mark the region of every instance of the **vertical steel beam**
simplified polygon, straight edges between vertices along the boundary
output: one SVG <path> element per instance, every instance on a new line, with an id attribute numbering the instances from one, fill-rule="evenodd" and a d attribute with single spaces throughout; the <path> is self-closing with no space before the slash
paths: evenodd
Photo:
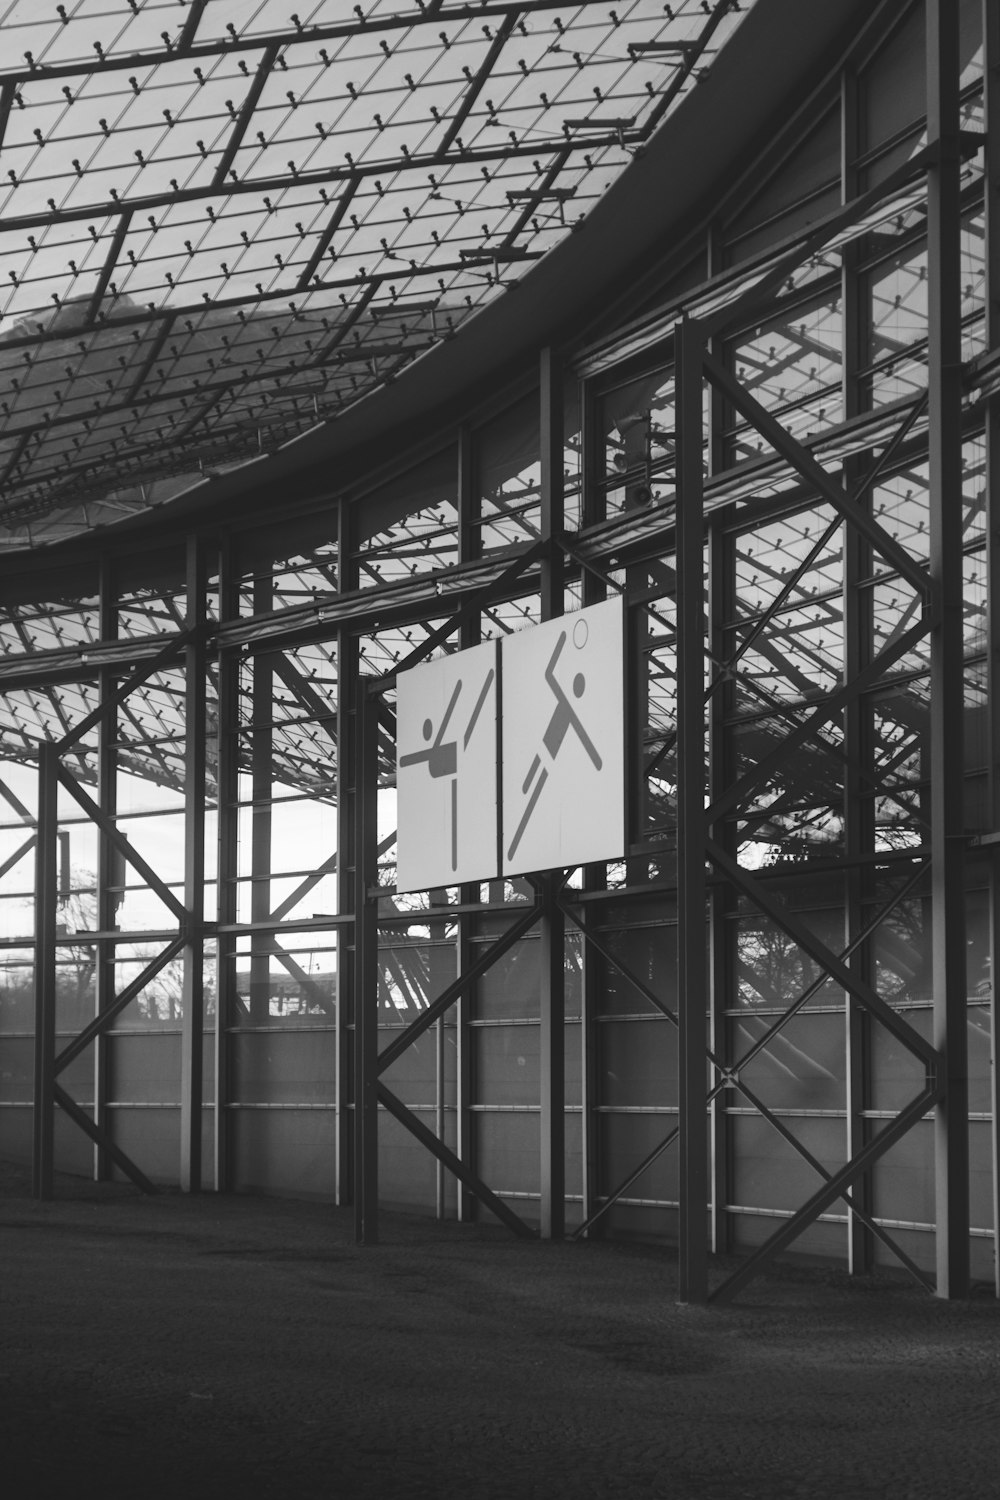
<path id="1" fill-rule="evenodd" d="M 337 637 L 337 860 L 338 914 L 354 913 L 355 809 L 357 778 L 354 721 L 358 679 L 358 639 L 347 630 L 340 630 Z M 335 1088 L 335 1195 L 338 1206 L 345 1206 L 353 1197 L 353 1115 L 349 1107 L 352 1097 L 353 1063 L 351 1051 L 354 1008 L 355 930 L 341 924 L 337 930 L 337 962 L 335 1036 L 336 1073 Z M 350 590 L 356 581 L 350 505 L 340 500 L 338 512 L 338 546 L 337 587 L 342 592 Z"/>
<path id="2" fill-rule="evenodd" d="M 679 1120 L 679 1297 L 682 1302 L 703 1303 L 707 1300 L 708 1150 L 706 1067 L 706 1018 L 705 739 L 705 650 L 703 448 L 703 336 L 699 327 L 685 318 L 675 332 L 677 464 L 676 499 L 677 653 L 677 864 Z"/>
<path id="3" fill-rule="evenodd" d="M 100 673 L 99 694 L 105 710 L 98 726 L 97 797 L 102 812 L 113 821 L 117 813 L 117 748 L 118 710 L 110 699 L 115 687 L 114 671 L 106 669 Z M 116 926 L 117 910 L 123 899 L 123 892 L 108 890 L 116 875 L 125 875 L 125 866 L 105 834 L 99 832 L 97 862 L 97 928 L 108 933 Z M 112 1124 L 108 1107 L 108 1069 L 110 1040 L 103 1031 L 94 1040 L 94 1121 L 103 1134 L 111 1134 Z M 117 640 L 118 620 L 115 570 L 110 558 L 106 556 L 101 560 L 99 590 L 99 636 L 102 641 Z M 98 940 L 95 957 L 95 1011 L 99 1016 L 115 997 L 116 952 L 113 940 Z M 94 1144 L 94 1175 L 96 1180 L 107 1180 L 111 1175 L 111 1164 L 106 1151 L 100 1145 Z"/>
<path id="4" fill-rule="evenodd" d="M 240 658 L 234 651 L 219 653 L 218 670 L 217 747 L 218 869 L 217 886 L 217 920 L 221 926 L 236 923 L 239 864 L 239 694 Z M 230 1135 L 230 1052 L 229 1029 L 236 1015 L 236 970 L 237 940 L 233 933 L 220 933 L 217 939 L 216 990 L 214 1179 L 216 1191 L 228 1191 L 232 1184 L 232 1155 Z M 220 550 L 219 613 L 221 621 L 235 619 L 239 612 L 239 582 L 234 544 L 227 537 Z"/>
<path id="5" fill-rule="evenodd" d="M 377 700 L 359 681 L 355 709 L 354 879 L 353 902 L 354 924 L 354 1201 L 355 1237 L 358 1243 L 370 1245 L 378 1242 L 378 954 L 377 902 L 369 893 L 375 887 L 377 872 L 377 808 L 378 740 Z"/>
<path id="6" fill-rule="evenodd" d="M 709 895 L 708 980 L 711 1048 L 717 1058 L 727 1058 L 732 1044 L 731 1027 L 726 1013 L 735 993 L 736 926 L 732 919 L 737 903 L 731 887 L 718 881 Z M 734 1101 L 734 1090 L 723 1089 L 713 1096 L 709 1109 L 710 1212 L 710 1243 L 714 1253 L 724 1253 L 731 1248 L 731 1218 L 725 1211 L 730 1200 L 732 1127 L 729 1113 Z M 735 618 L 735 546 L 727 528 L 728 514 L 718 514 L 708 533 L 709 582 L 708 635 L 713 664 L 725 659 L 731 638 L 726 625 Z M 730 677 L 717 685 L 708 705 L 709 781 L 713 798 L 732 782 L 732 733 L 728 726 L 736 698 Z M 725 468 L 727 406 L 723 393 L 711 385 L 708 394 L 708 471 L 714 475 Z M 711 278 L 725 270 L 725 244 L 722 226 L 710 223 L 706 238 L 706 272 Z M 734 828 L 730 821 L 716 830 L 716 836 L 727 851 L 736 856 Z M 721 361 L 725 360 L 725 339 L 718 331 L 709 339 L 709 351 Z"/>
<path id="7" fill-rule="evenodd" d="M 931 729 L 932 917 L 935 1044 L 940 1052 L 942 1098 L 935 1111 L 937 1295 L 950 1299 L 967 1294 L 969 1274 L 969 1211 L 963 807 L 964 785 L 963 722 L 965 713 L 963 680 L 960 186 L 959 9 L 953 0 L 926 0 L 927 125 L 931 158 L 928 174 L 929 441 L 930 565 L 938 616 L 931 638 Z"/>
<path id="8" fill-rule="evenodd" d="M 272 812 L 274 687 L 274 672 L 268 654 L 258 653 L 252 658 L 251 723 L 251 922 L 266 923 L 271 911 Z M 267 1024 L 269 1018 L 271 951 L 267 937 L 255 932 L 251 938 L 250 979 L 250 1014 L 253 1024 Z M 272 573 L 256 576 L 253 592 L 253 604 L 255 615 L 273 610 L 274 588 Z"/>
<path id="9" fill-rule="evenodd" d="M 587 938 L 587 928 L 596 918 L 596 907 L 588 904 L 583 907 L 581 915 L 583 926 L 581 992 L 581 1055 L 580 1059 L 582 1184 L 581 1222 L 586 1225 L 596 1210 L 600 1185 L 600 1126 L 602 1118 L 597 1108 L 600 1098 L 600 1030 L 598 1019 L 606 964 Z M 581 402 L 581 450 L 583 457 L 581 518 L 584 527 L 606 518 L 606 493 L 598 484 L 600 455 L 594 397 L 585 387 Z M 584 570 L 582 578 L 582 603 L 585 607 L 606 600 L 608 589 L 603 577 L 593 571 Z M 585 867 L 583 881 L 585 891 L 606 889 L 606 867 L 600 863 Z M 586 1239 L 602 1236 L 608 1219 L 604 1216 L 585 1232 Z"/>
<path id="10" fill-rule="evenodd" d="M 33 1127 L 33 1195 L 41 1200 L 51 1198 L 53 1193 L 54 1151 L 56 1017 L 56 924 L 58 893 L 58 754 L 55 745 L 39 744 L 39 783 L 36 854 L 34 971 L 35 1009 Z"/>
<path id="11" fill-rule="evenodd" d="M 845 777 L 843 795 L 844 845 L 849 864 L 845 878 L 845 946 L 851 948 L 849 967 L 867 981 L 872 981 L 870 946 L 852 947 L 865 922 L 866 899 L 872 896 L 872 870 L 863 858 L 874 851 L 874 804 L 870 791 L 874 749 L 871 706 L 866 696 L 855 695 L 844 710 Z M 843 530 L 844 560 L 842 594 L 844 641 L 843 679 L 848 682 L 867 665 L 873 651 L 871 590 L 861 585 L 872 573 L 872 546 L 860 532 L 845 523 Z M 861 1152 L 869 1139 L 868 1109 L 871 1103 L 870 1016 L 854 995 L 845 994 L 846 1155 L 849 1160 Z M 856 417 L 863 408 L 859 371 L 867 361 L 863 341 L 867 324 L 859 279 L 859 246 L 853 241 L 842 250 L 841 292 L 843 333 L 841 386 L 844 418 Z M 860 97 L 857 75 L 847 66 L 841 78 L 841 197 L 845 204 L 862 189 L 857 162 L 862 152 Z M 847 1226 L 847 1267 L 852 1274 L 863 1274 L 872 1268 L 873 1237 L 861 1217 L 848 1207 Z M 869 1171 L 855 1184 L 851 1196 L 867 1214 L 872 1211 L 873 1176 Z M 844 481 L 849 486 L 860 476 L 857 462 L 849 457 L 844 466 Z M 871 508 L 868 495 L 859 503 Z"/>
<path id="12" fill-rule="evenodd" d="M 556 898 L 558 880 L 551 871 L 544 876 L 544 914 L 540 923 L 540 1149 L 540 1232 L 543 1238 L 561 1240 L 565 1230 L 565 1035 L 564 918 Z M 561 547 L 564 525 L 562 373 L 557 352 L 550 348 L 543 349 L 540 362 L 540 427 L 541 535 L 551 548 L 541 570 L 541 614 L 543 621 L 561 616 L 564 608 L 564 567 Z"/>
<path id="13" fill-rule="evenodd" d="M 1000 827 L 1000 398 L 994 397 L 988 403 L 986 415 L 987 576 L 988 702 L 988 828 L 995 833 Z M 1000 347 L 1000 9 L 994 0 L 983 0 L 982 15 L 984 52 L 985 154 L 985 327 L 987 351 Z M 1000 1037 L 1000 849 L 993 846 L 990 877 L 991 1073 L 992 1157 L 995 1293 L 1000 1298 Z"/>
<path id="14" fill-rule="evenodd" d="M 474 1032 L 472 1025 L 479 986 L 474 984 L 464 989 L 456 1004 L 456 1154 L 469 1171 L 476 1172 Z M 470 562 L 481 556 L 481 496 L 473 432 L 464 425 L 459 431 L 457 451 L 458 562 Z M 457 918 L 456 941 L 456 971 L 461 975 L 473 961 L 473 920 L 466 911 Z M 460 1223 L 475 1219 L 478 1203 L 465 1182 L 457 1181 L 457 1216 Z M 478 616 L 464 620 L 459 630 L 459 648 L 464 649 L 477 645 L 481 639 L 481 620 Z M 479 900 L 480 886 L 476 882 L 460 886 L 459 899 L 461 907 L 469 906 Z"/>
<path id="15" fill-rule="evenodd" d="M 184 904 L 187 913 L 183 965 L 182 1054 L 181 1062 L 181 1143 L 180 1184 L 183 1191 L 194 1193 L 201 1191 L 202 1175 L 204 1015 L 204 941 L 206 754 L 206 604 L 207 570 L 204 540 L 195 534 L 187 539 L 185 628 L 193 634 L 185 652 L 185 871 Z"/>
<path id="16" fill-rule="evenodd" d="M 730 1061 L 734 1037 L 727 1012 L 735 1003 L 736 989 L 735 916 L 738 902 L 730 885 L 717 881 L 709 896 L 709 968 L 710 1042 L 714 1057 Z M 734 540 L 728 529 L 733 513 L 727 509 L 714 514 L 708 536 L 709 575 L 708 628 L 713 665 L 724 660 L 731 654 L 732 638 L 731 623 L 736 617 Z M 724 1087 L 712 1098 L 709 1115 L 711 1176 L 711 1243 L 714 1253 L 725 1253 L 731 1248 L 730 1217 L 726 1212 L 731 1186 L 731 1132 L 729 1111 L 734 1103 L 734 1090 Z M 727 675 L 716 685 L 709 702 L 709 792 L 713 801 L 734 779 L 734 758 L 730 721 L 736 704 L 733 680 Z M 735 826 L 729 819 L 716 829 L 716 838 L 731 857 L 736 857 Z"/>

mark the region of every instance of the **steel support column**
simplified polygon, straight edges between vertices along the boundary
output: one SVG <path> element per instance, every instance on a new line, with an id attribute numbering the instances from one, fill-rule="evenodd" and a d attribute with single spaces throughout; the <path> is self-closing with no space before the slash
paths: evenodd
<path id="1" fill-rule="evenodd" d="M 474 1036 L 472 1025 L 478 986 L 472 985 L 461 993 L 456 1004 L 456 1156 L 474 1175 L 477 1171 L 475 1097 Z M 481 497 L 473 433 L 464 425 L 458 435 L 457 499 L 458 503 L 458 563 L 472 562 L 481 556 Z M 464 910 L 456 919 L 456 974 L 461 976 L 473 963 L 473 918 Z M 460 650 L 470 648 L 481 641 L 481 615 L 477 613 L 462 620 L 458 637 Z M 477 1200 L 466 1183 L 457 1179 L 457 1220 L 467 1222 L 475 1217 Z M 480 884 L 469 883 L 459 887 L 459 906 L 465 908 L 480 900 Z"/>
<path id="2" fill-rule="evenodd" d="M 867 904 L 873 896 L 874 873 L 864 859 L 874 851 L 873 745 L 871 701 L 864 695 L 851 699 L 843 710 L 845 762 L 843 797 L 844 847 L 850 863 L 845 875 L 845 944 L 850 950 L 849 966 L 869 983 L 874 983 L 869 944 L 854 945 L 865 925 Z M 842 592 L 844 631 L 844 681 L 850 681 L 864 669 L 873 654 L 872 593 L 862 583 L 872 575 L 873 557 L 870 541 L 851 525 L 842 525 L 844 557 Z M 871 1075 L 871 1021 L 868 1013 L 853 994 L 845 993 L 846 1154 L 849 1160 L 861 1152 L 870 1137 Z M 841 287 L 843 322 L 841 388 L 844 417 L 854 418 L 863 411 L 860 379 L 868 322 L 859 284 L 859 245 L 852 241 L 842 250 Z M 848 66 L 841 79 L 841 197 L 846 205 L 860 192 L 859 159 L 862 151 L 861 104 L 857 74 Z M 872 1268 L 874 1242 L 863 1216 L 848 1205 L 847 1256 L 851 1274 L 863 1274 Z M 871 1173 L 857 1182 L 851 1198 L 867 1215 L 873 1211 Z M 845 460 L 843 481 L 853 494 L 859 485 L 861 464 L 857 459 Z M 856 501 L 871 516 L 870 494 L 866 492 Z"/>
<path id="3" fill-rule="evenodd" d="M 273 760 L 274 674 L 270 657 L 261 652 L 252 658 L 250 749 L 251 763 L 251 922 L 266 923 L 271 913 L 272 802 Z M 269 1019 L 271 952 L 269 944 L 255 931 L 251 938 L 250 975 L 250 1019 L 253 1024 L 267 1024 Z M 255 614 L 272 612 L 274 602 L 274 579 L 269 572 L 254 579 L 253 604 Z"/>
<path id="4" fill-rule="evenodd" d="M 544 911 L 540 925 L 540 1183 L 541 1187 L 540 1230 L 543 1239 L 562 1239 L 565 1229 L 565 1038 L 564 919 L 557 903 L 558 878 L 552 871 L 544 875 Z M 563 563 L 561 547 L 564 525 L 562 377 L 556 352 L 549 348 L 542 351 L 540 367 L 541 532 L 550 549 L 541 569 L 541 619 L 548 620 L 562 615 L 564 607 Z"/>
<path id="5" fill-rule="evenodd" d="M 370 895 L 377 879 L 377 795 L 378 709 L 376 697 L 359 680 L 354 713 L 354 765 L 353 904 L 354 928 L 353 977 L 354 1042 L 354 1172 L 353 1191 L 356 1242 L 369 1245 L 378 1241 L 378 955 L 377 900 Z"/>
<path id="6" fill-rule="evenodd" d="M 100 674 L 99 689 L 101 702 L 108 707 L 98 726 L 97 775 L 99 805 L 106 816 L 114 821 L 117 814 L 117 742 L 118 712 L 113 697 L 115 678 L 113 670 L 107 669 Z M 111 931 L 116 925 L 117 911 L 124 899 L 124 890 L 108 889 L 126 880 L 126 866 L 104 834 L 98 835 L 96 924 L 99 931 Z M 95 1013 L 99 1016 L 114 1000 L 116 988 L 116 949 L 113 941 L 98 940 L 95 953 Z M 103 1133 L 111 1134 L 108 1104 L 108 1037 L 102 1032 L 94 1040 L 94 1122 Z M 100 640 L 109 641 L 118 639 L 118 618 L 115 569 L 109 557 L 103 557 L 101 565 L 99 590 Z M 111 1164 L 105 1151 L 94 1145 L 94 1180 L 107 1180 L 111 1174 Z"/>
<path id="7" fill-rule="evenodd" d="M 50 1199 L 53 1193 L 54 1149 L 56 1015 L 56 923 L 58 892 L 58 750 L 53 744 L 39 744 L 39 783 L 37 821 L 35 900 L 34 985 L 35 1011 L 33 1126 L 33 1194 L 38 1199 Z"/>
<path id="8" fill-rule="evenodd" d="M 337 634 L 336 776 L 337 780 L 337 914 L 354 914 L 355 888 L 355 800 L 357 788 L 355 713 L 358 691 L 359 646 L 357 637 L 348 629 L 342 627 Z M 354 1150 L 352 1097 L 353 1085 L 352 1031 L 354 1011 L 355 934 L 353 924 L 338 926 L 335 1034 L 335 1198 L 339 1207 L 352 1202 Z M 356 587 L 357 570 L 354 558 L 351 509 L 347 502 L 341 500 L 338 511 L 337 550 L 337 589 L 342 593 Z"/>
<path id="9" fill-rule="evenodd" d="M 202 1185 L 204 1010 L 205 799 L 206 795 L 206 599 L 207 572 L 204 541 L 196 535 L 188 538 L 186 565 L 186 628 L 192 635 L 185 649 L 185 847 L 184 904 L 187 914 L 184 927 L 181 1084 L 181 1141 L 180 1184 L 183 1191 L 198 1193 Z"/>
<path id="10" fill-rule="evenodd" d="M 239 692 L 240 660 L 237 652 L 223 651 L 218 658 L 217 751 L 216 783 L 218 828 L 217 917 L 220 928 L 234 926 L 238 913 L 239 835 Z M 217 941 L 216 977 L 214 1181 L 217 1192 L 229 1190 L 232 1180 L 232 1164 L 230 1118 L 230 1029 L 237 1015 L 236 973 L 237 941 L 234 932 L 220 932 Z M 219 616 L 221 622 L 239 617 L 239 585 L 232 541 L 226 538 L 220 551 Z"/>
<path id="11" fill-rule="evenodd" d="M 727 1013 L 736 998 L 735 897 L 730 885 L 723 883 L 714 885 L 709 898 L 709 953 L 710 1045 L 713 1056 L 728 1063 L 732 1061 L 733 1029 Z M 736 617 L 734 540 L 727 527 L 733 513 L 728 509 L 713 517 L 708 536 L 709 574 L 709 638 L 713 667 L 730 657 L 733 634 L 730 626 Z M 711 1246 L 717 1254 L 730 1250 L 730 1219 L 725 1210 L 731 1200 L 732 1168 L 732 1131 L 729 1112 L 734 1102 L 734 1091 L 716 1078 L 710 1105 L 711 1217 Z M 713 800 L 733 779 L 733 743 L 729 722 L 736 704 L 732 677 L 723 673 L 709 698 L 709 785 Z M 735 822 L 728 820 L 721 823 L 716 834 L 725 850 L 736 857 Z"/>
<path id="12" fill-rule="evenodd" d="M 590 1225 L 599 1203 L 600 1175 L 600 1116 L 596 1106 L 600 1097 L 599 1075 L 601 1043 L 598 1020 L 606 964 L 588 936 L 588 928 L 595 922 L 597 908 L 584 904 L 580 916 L 582 940 L 580 1089 L 581 1093 L 581 1157 L 582 1198 L 580 1226 L 573 1237 L 593 1238 L 603 1235 L 608 1221 L 603 1216 Z M 583 457 L 581 521 L 584 528 L 606 518 L 606 493 L 592 481 L 600 471 L 599 425 L 595 419 L 593 398 L 585 390 L 581 414 L 581 449 Z M 584 569 L 581 580 L 582 606 L 603 602 L 609 593 L 605 578 L 595 570 Z M 583 888 L 588 892 L 607 889 L 606 866 L 596 863 L 584 869 Z"/>
<path id="13" fill-rule="evenodd" d="M 1000 830 L 1000 396 L 989 399 L 985 416 L 986 455 L 988 664 L 987 671 L 988 715 L 988 828 L 995 836 Z M 1000 348 L 1000 9 L 994 0 L 983 0 L 985 143 L 985 326 L 987 352 Z M 994 845 L 991 852 L 990 893 L 991 1065 L 992 1164 L 994 1244 L 994 1289 L 1000 1298 L 1000 1041 L 1000 846 Z"/>
<path id="14" fill-rule="evenodd" d="M 962 532 L 961 201 L 959 8 L 950 0 L 926 0 L 927 115 L 930 162 L 928 173 L 929 448 L 930 562 L 937 614 L 931 640 L 930 801 L 931 805 L 934 1038 L 940 1057 L 942 1094 L 935 1112 L 937 1294 L 950 1299 L 967 1294 L 969 1274 L 969 1219 L 964 856 L 964 713 Z"/>
<path id="15" fill-rule="evenodd" d="M 677 847 L 679 1152 L 679 1299 L 698 1304 L 707 1300 L 708 1211 L 709 1207 L 706 1065 L 706 1012 L 707 1008 L 705 834 L 705 645 L 703 451 L 703 333 L 686 318 L 675 333 L 675 373 L 677 452 L 676 505 L 677 648 Z"/>

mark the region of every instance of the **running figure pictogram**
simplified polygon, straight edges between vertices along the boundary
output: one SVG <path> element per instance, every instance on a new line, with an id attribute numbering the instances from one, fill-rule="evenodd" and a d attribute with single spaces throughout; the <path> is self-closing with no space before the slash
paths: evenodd
<path id="1" fill-rule="evenodd" d="M 559 754 L 568 732 L 572 729 L 598 772 L 602 767 L 602 759 L 564 689 L 555 676 L 556 667 L 567 639 L 567 632 L 562 630 L 544 673 L 545 679 L 556 699 L 556 705 L 542 737 L 543 747 L 553 763 Z M 525 777 L 521 789 L 529 798 L 508 851 L 508 860 L 513 859 L 549 775 L 548 767 L 543 766 L 540 753 L 536 753 Z M 581 699 L 586 689 L 586 678 L 582 672 L 576 672 L 572 684 L 573 697 Z M 584 634 L 577 644 L 581 646 L 586 642 L 586 626 L 580 621 Z"/>
<path id="2" fill-rule="evenodd" d="M 426 748 L 400 755 L 399 766 L 404 767 L 426 762 L 430 776 L 434 779 L 450 778 L 451 868 L 456 871 L 458 864 L 458 738 L 444 739 L 463 687 L 463 680 L 459 677 L 444 712 L 436 736 L 431 718 L 425 719 L 422 727 L 423 739 L 430 742 Z M 495 676 L 492 667 L 483 684 L 462 738 L 462 751 L 467 749 Z"/>

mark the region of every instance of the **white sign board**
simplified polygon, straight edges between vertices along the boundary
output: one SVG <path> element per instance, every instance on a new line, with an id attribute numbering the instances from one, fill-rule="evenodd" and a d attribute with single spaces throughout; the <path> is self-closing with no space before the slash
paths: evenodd
<path id="1" fill-rule="evenodd" d="M 411 891 L 497 877 L 498 872 L 497 643 L 490 642 L 413 668 L 397 676 L 397 891 Z"/>
<path id="2" fill-rule="evenodd" d="M 502 645 L 502 872 L 512 874 L 621 858 L 625 847 L 624 744 L 624 632 L 622 599 L 616 598 L 505 638 Z"/>

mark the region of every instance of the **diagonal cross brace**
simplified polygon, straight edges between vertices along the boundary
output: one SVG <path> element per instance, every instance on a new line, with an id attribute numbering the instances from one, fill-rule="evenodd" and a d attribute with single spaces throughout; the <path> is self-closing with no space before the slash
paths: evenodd
<path id="1" fill-rule="evenodd" d="M 660 1013 L 676 1027 L 678 1020 L 676 1013 L 652 991 L 650 987 L 630 970 L 621 959 L 616 956 L 609 946 L 596 937 L 593 931 L 585 925 L 569 903 L 559 902 L 558 907 L 573 923 L 583 935 L 586 943 L 617 969 L 628 982 Z"/>
<path id="2" fill-rule="evenodd" d="M 191 642 L 194 634 L 190 631 L 183 631 L 171 637 L 157 654 L 140 665 L 103 700 L 101 704 L 83 719 L 56 744 L 56 750 L 60 756 L 75 745 L 122 703 L 134 691 L 158 671 L 182 656 L 184 650 Z"/>
<path id="3" fill-rule="evenodd" d="M 488 1208 L 508 1227 L 522 1238 L 536 1238 L 535 1232 L 495 1194 L 406 1106 L 380 1081 L 377 1086 L 379 1101 L 419 1142 L 439 1160 Z"/>
<path id="4" fill-rule="evenodd" d="M 379 693 L 395 684 L 397 674 L 416 665 L 429 655 L 431 651 L 457 631 L 461 626 L 495 599 L 505 599 L 509 585 L 539 559 L 550 555 L 552 549 L 549 542 L 539 540 L 521 553 L 495 578 L 471 594 L 445 622 L 431 633 L 389 672 L 380 677 L 367 680 L 365 686 L 371 693 Z"/>
<path id="5" fill-rule="evenodd" d="M 532 906 L 481 954 L 479 958 L 412 1022 L 398 1038 L 377 1055 L 377 1074 L 383 1073 L 441 1016 L 449 1009 L 466 989 L 485 972 L 528 931 L 543 914 L 541 906 Z"/>
<path id="6" fill-rule="evenodd" d="M 680 1129 L 679 1125 L 673 1127 L 664 1139 L 658 1143 L 614 1190 L 603 1200 L 601 1204 L 574 1232 L 570 1238 L 574 1241 L 582 1238 L 588 1231 L 628 1190 L 657 1159 L 672 1145 L 679 1135 Z"/>
<path id="7" fill-rule="evenodd" d="M 870 985 L 854 972 L 819 938 L 802 923 L 780 902 L 771 897 L 764 886 L 739 865 L 722 847 L 710 839 L 705 839 L 706 856 L 805 952 L 846 991 L 852 994 L 912 1053 L 924 1063 L 931 1076 L 935 1076 L 941 1059 L 937 1049 L 894 1011 Z"/>
<path id="8" fill-rule="evenodd" d="M 60 1073 L 100 1035 L 167 963 L 180 954 L 185 945 L 184 937 L 178 936 L 151 961 L 136 978 L 129 983 L 55 1058 L 53 1066 L 54 1075 Z"/>
<path id="9" fill-rule="evenodd" d="M 123 835 L 97 804 L 79 785 L 57 759 L 56 768 L 59 781 L 109 840 L 118 853 L 131 864 L 172 912 L 185 929 L 190 925 L 190 914 L 170 889 Z"/>
<path id="10" fill-rule="evenodd" d="M 121 1149 L 58 1084 L 53 1084 L 54 1099 L 64 1111 L 97 1146 L 102 1149 L 129 1179 L 146 1194 L 155 1195 L 157 1190 L 153 1184 Z"/>
<path id="11" fill-rule="evenodd" d="M 794 437 L 709 353 L 704 354 L 704 370 L 710 381 L 793 468 L 809 484 L 829 503 L 908 581 L 920 597 L 928 600 L 933 597 L 933 584 L 929 574 L 878 522 L 852 500 L 850 493 L 841 487 L 804 446 Z"/>
<path id="12" fill-rule="evenodd" d="M 305 710 L 315 717 L 318 726 L 322 728 L 335 745 L 337 744 L 336 713 L 308 679 L 283 651 L 274 652 L 271 664 L 275 673 Z"/>
<path id="13" fill-rule="evenodd" d="M 934 1107 L 939 1097 L 937 1087 L 930 1087 L 920 1094 L 853 1158 L 827 1181 L 804 1205 L 755 1251 L 741 1267 L 710 1295 L 709 1302 L 726 1302 L 749 1281 L 765 1263 L 789 1244 L 824 1212 L 864 1173 Z"/>
<path id="14" fill-rule="evenodd" d="M 840 710 L 878 682 L 893 665 L 904 657 L 916 643 L 927 635 L 931 622 L 922 619 L 885 648 L 864 668 L 815 707 L 812 712 L 783 738 L 780 744 L 759 762 L 706 809 L 706 824 L 711 825 L 746 800 L 753 789 L 765 784 L 773 772 L 807 739 L 813 736 L 821 725 L 834 717 Z"/>
<path id="15" fill-rule="evenodd" d="M 737 1060 L 722 1070 L 732 1080 L 776 1039 L 785 1026 L 830 980 L 830 975 L 824 971 L 816 978 L 750 1046 Z M 849 958 L 876 933 L 891 913 L 916 887 L 929 870 L 929 862 L 920 865 L 899 889 L 856 935 L 839 956 L 842 963 Z M 760 980 L 747 965 L 743 965 L 749 981 L 759 991 Z M 710 1093 L 710 1098 L 720 1091 L 718 1087 Z"/>
<path id="16" fill-rule="evenodd" d="M 784 1123 L 781 1119 L 768 1108 L 743 1081 L 733 1078 L 733 1086 L 741 1092 L 750 1104 L 824 1181 L 829 1183 L 833 1176 Z M 926 1291 L 931 1281 L 879 1223 L 858 1205 L 851 1195 L 852 1187 L 845 1184 L 840 1193 L 841 1199 L 865 1226 L 904 1266 Z"/>

